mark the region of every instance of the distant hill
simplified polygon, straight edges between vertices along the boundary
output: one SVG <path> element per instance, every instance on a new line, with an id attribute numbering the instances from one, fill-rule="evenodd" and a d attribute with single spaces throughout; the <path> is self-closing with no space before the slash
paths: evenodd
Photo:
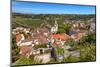
<path id="1" fill-rule="evenodd" d="M 95 22 L 95 16 L 97 15 L 93 14 L 85 14 L 87 15 L 79 14 L 26 14 L 16 13 L 12 13 L 12 19 L 13 17 L 12 21 L 13 19 L 12 25 L 13 23 L 13 27 L 17 26 L 17 24 L 21 24 L 27 26 L 33 27 L 34 28 L 39 26 L 43 23 L 45 23 L 53 25 L 55 20 L 59 23 L 57 24 L 66 23 L 66 22 L 71 23 L 72 21 L 76 21 L 74 22 L 79 21 L 85 21 L 85 22 L 92 19 L 92 17 Z"/>

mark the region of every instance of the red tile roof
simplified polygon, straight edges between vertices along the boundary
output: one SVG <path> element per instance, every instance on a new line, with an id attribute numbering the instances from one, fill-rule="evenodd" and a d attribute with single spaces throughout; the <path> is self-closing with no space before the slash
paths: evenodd
<path id="1" fill-rule="evenodd" d="M 57 46 L 61 45 L 55 42 L 51 45 Z"/>
<path id="2" fill-rule="evenodd" d="M 21 34 L 16 34 L 16 42 L 19 42 L 21 39 L 22 38 Z"/>
<path id="3" fill-rule="evenodd" d="M 82 33 L 77 33 L 76 38 L 78 40 L 80 40 L 82 36 Z"/>
<path id="4" fill-rule="evenodd" d="M 47 38 L 45 36 L 41 35 L 39 35 L 39 41 L 42 45 L 43 44 L 47 43 Z"/>
<path id="5" fill-rule="evenodd" d="M 70 37 L 70 36 L 64 33 L 60 34 L 55 34 L 51 36 L 55 39 L 56 39 L 64 41 L 69 39 Z"/>
<path id="6" fill-rule="evenodd" d="M 20 49 L 21 55 L 26 56 L 26 55 L 31 53 L 32 49 L 33 48 L 26 45 L 24 45 L 20 47 Z"/>

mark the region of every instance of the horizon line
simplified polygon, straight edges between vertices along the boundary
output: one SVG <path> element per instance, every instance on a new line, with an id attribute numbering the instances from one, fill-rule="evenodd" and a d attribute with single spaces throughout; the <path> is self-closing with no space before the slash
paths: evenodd
<path id="1" fill-rule="evenodd" d="M 62 15 L 67 14 L 80 15 L 96 15 L 96 13 L 94 14 L 90 13 L 92 14 L 84 14 L 78 13 L 80 14 L 76 13 L 27 13 L 15 12 L 12 11 L 12 13 L 25 14 L 59 14 L 57 15 L 64 14 Z"/>

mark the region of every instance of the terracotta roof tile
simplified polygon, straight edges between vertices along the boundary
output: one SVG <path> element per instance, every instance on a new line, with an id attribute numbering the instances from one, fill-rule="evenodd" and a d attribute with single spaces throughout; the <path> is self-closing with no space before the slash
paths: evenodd
<path id="1" fill-rule="evenodd" d="M 70 37 L 70 36 L 64 33 L 60 34 L 55 34 L 51 36 L 55 39 L 58 39 L 64 41 L 69 39 Z"/>
<path id="2" fill-rule="evenodd" d="M 26 45 L 24 45 L 20 47 L 21 56 L 22 55 L 24 56 L 31 53 L 32 49 L 33 48 Z"/>
<path id="3" fill-rule="evenodd" d="M 21 39 L 22 38 L 21 34 L 16 34 L 16 42 L 19 42 Z"/>

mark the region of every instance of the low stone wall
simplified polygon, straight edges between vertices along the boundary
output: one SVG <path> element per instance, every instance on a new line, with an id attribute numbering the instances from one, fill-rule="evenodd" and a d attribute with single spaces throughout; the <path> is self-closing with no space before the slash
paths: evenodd
<path id="1" fill-rule="evenodd" d="M 51 58 L 51 54 L 49 53 L 45 53 L 47 54 L 35 55 L 34 60 L 38 63 L 45 63 L 49 62 Z"/>

